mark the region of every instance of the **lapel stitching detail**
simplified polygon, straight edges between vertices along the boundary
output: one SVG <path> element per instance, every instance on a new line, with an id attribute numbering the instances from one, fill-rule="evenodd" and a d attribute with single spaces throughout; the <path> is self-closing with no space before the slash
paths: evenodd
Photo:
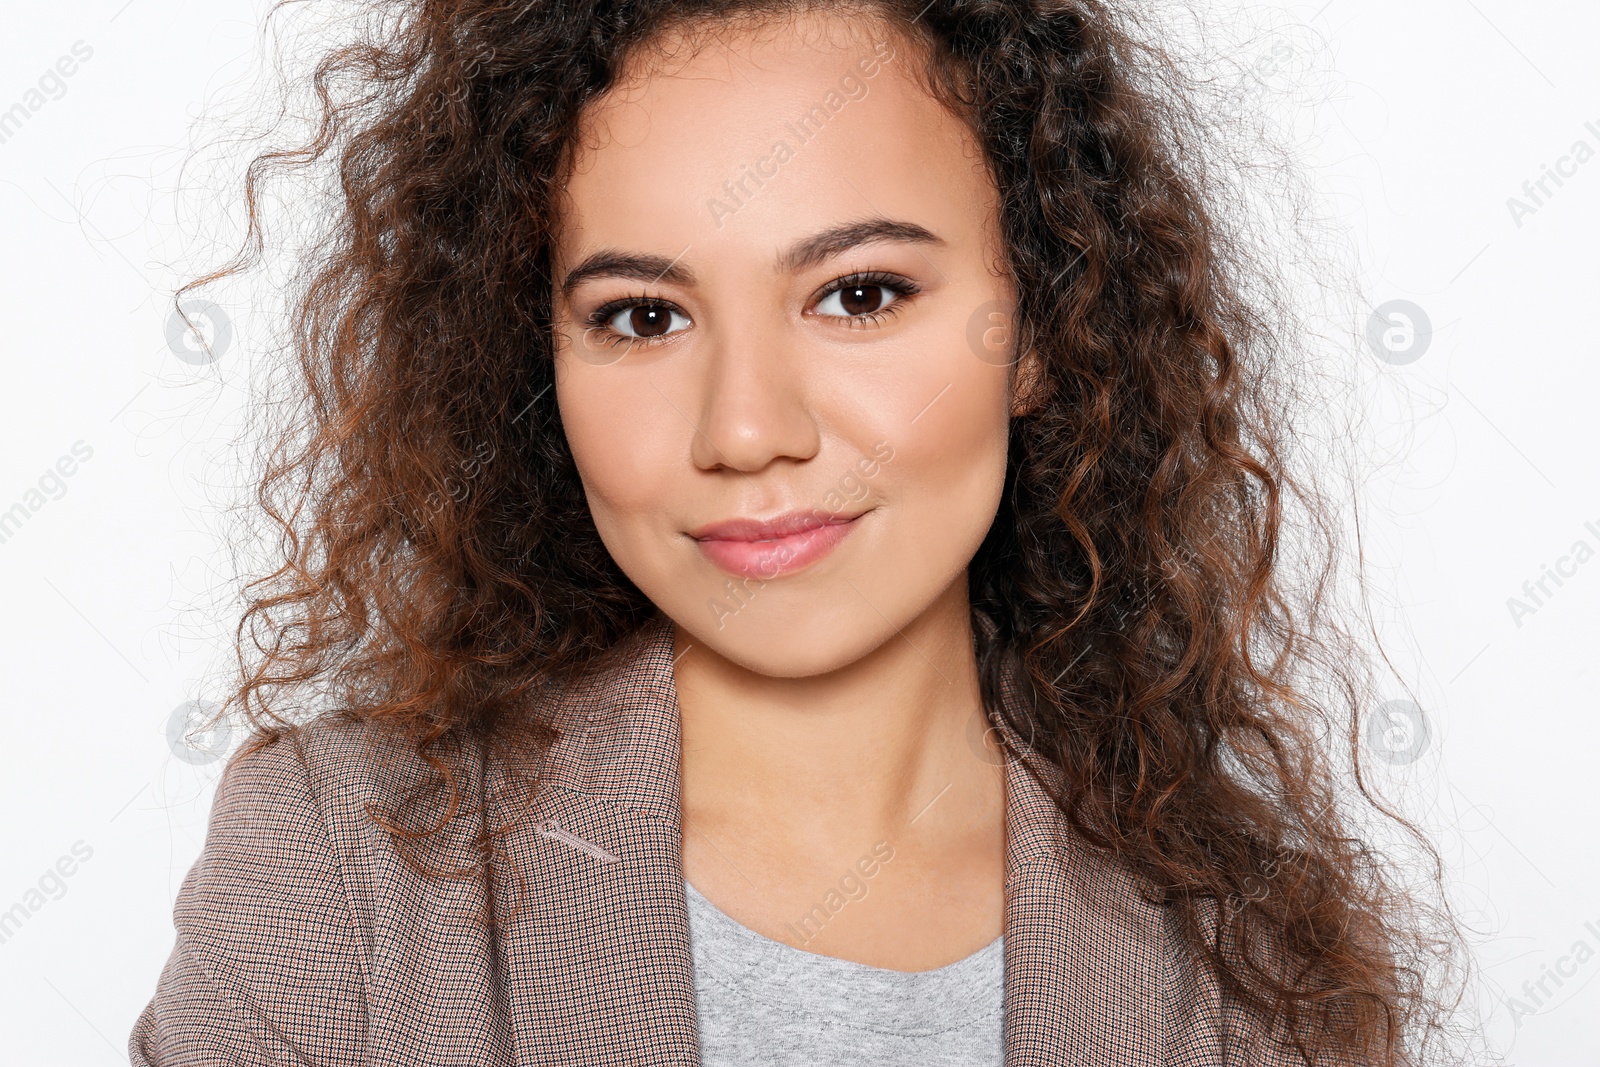
<path id="1" fill-rule="evenodd" d="M 561 828 L 557 820 L 550 818 L 536 823 L 534 828 L 542 836 L 559 841 L 607 863 L 619 862 L 621 858 L 598 845 Z"/>

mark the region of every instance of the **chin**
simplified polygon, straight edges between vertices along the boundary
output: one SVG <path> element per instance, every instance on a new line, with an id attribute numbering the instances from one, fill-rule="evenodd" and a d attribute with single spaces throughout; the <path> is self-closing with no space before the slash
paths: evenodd
<path id="1" fill-rule="evenodd" d="M 803 597 L 786 604 L 770 586 L 735 615 L 715 618 L 703 603 L 683 613 L 670 613 L 690 644 L 706 648 L 748 670 L 768 677 L 797 678 L 825 674 L 848 666 L 873 652 L 906 624 L 895 624 L 869 606 L 846 584 L 843 594 L 829 591 L 824 604 L 818 605 Z"/>

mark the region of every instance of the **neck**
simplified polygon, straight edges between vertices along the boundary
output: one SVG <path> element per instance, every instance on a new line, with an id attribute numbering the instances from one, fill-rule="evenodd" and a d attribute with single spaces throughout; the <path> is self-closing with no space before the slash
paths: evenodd
<path id="1" fill-rule="evenodd" d="M 986 757 L 984 720 L 964 578 L 901 632 L 848 665 L 810 677 L 772 677 L 741 667 L 675 627 L 675 676 L 681 716 L 683 806 L 685 821 L 726 833 L 756 837 L 797 854 L 827 854 L 856 841 L 907 842 L 960 839 L 993 819 L 1003 801 L 1000 761 Z"/>

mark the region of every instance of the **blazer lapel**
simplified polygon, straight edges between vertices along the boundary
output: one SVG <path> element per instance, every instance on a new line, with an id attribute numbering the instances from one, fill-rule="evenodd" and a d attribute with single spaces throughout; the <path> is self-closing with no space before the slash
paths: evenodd
<path id="1" fill-rule="evenodd" d="M 460 759 L 454 769 L 465 803 L 435 842 L 437 865 L 470 871 L 478 861 L 476 837 L 484 819 L 503 832 L 490 859 L 490 879 L 420 879 L 387 849 L 377 849 L 370 979 L 373 1062 L 401 1064 L 441 1063 L 528 1067 L 581 1063 L 699 1067 L 697 1025 L 678 821 L 677 712 L 671 660 L 671 630 L 657 625 L 644 632 L 637 652 L 583 686 L 559 689 L 540 710 L 563 733 L 536 768 L 492 761 L 482 775 L 477 759 Z M 417 773 L 407 750 L 375 754 L 375 761 L 406 767 L 377 788 L 382 797 L 406 793 Z M 469 810 L 479 792 L 487 801 L 482 814 Z M 492 907 L 497 937 L 484 921 Z M 524 785 L 538 771 L 532 797 Z"/>
<path id="2" fill-rule="evenodd" d="M 1060 782 L 1060 769 L 1034 757 L 1030 746 L 1002 720 L 995 724 L 1011 754 L 1006 767 L 1005 1010 L 1006 1067 L 1100 1067 L 1152 1067 L 1163 1062 L 1161 926 L 1153 909 L 1141 900 L 1132 878 L 1087 849 L 1040 781 Z M 1007 678 L 1003 701 L 1016 707 L 1016 689 Z"/>
<path id="3" fill-rule="evenodd" d="M 670 620 L 660 614 L 643 628 L 617 664 L 585 686 L 562 692 L 546 711 L 563 735 L 546 755 L 533 798 L 518 806 L 499 775 L 491 816 L 513 823 L 494 869 L 507 995 L 518 1067 L 582 1061 L 626 1065 L 675 1063 L 699 1067 L 698 1028 L 681 847 L 678 713 Z M 1005 1027 L 1006 1067 L 1049 1065 L 1143 1067 L 1161 1062 L 1161 943 L 1159 917 L 1139 898 L 1132 879 L 1082 846 L 1036 776 L 1059 775 L 1003 719 L 995 724 L 1006 745 Z M 1017 688 L 1008 674 L 1001 699 L 1020 723 Z M 519 893 L 516 872 L 527 872 Z"/>
<path id="4" fill-rule="evenodd" d="M 518 1067 L 542 1067 L 552 1063 L 699 1064 L 695 994 L 681 849 L 678 712 L 671 654 L 671 621 L 659 615 L 638 634 L 618 664 L 588 685 L 563 692 L 549 712 L 562 736 L 546 755 L 531 804 L 519 816 L 503 810 L 499 817 L 517 819 L 505 841 L 504 865 L 512 871 L 531 872 L 519 894 L 514 873 L 497 878 L 497 911 L 510 914 L 501 936 Z"/>

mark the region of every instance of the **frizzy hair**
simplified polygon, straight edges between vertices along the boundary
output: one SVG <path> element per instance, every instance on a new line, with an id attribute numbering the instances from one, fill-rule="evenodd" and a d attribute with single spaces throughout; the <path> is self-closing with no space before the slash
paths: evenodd
<path id="1" fill-rule="evenodd" d="M 1065 770 L 1061 807 L 1083 839 L 1136 871 L 1233 995 L 1285 1028 L 1308 1062 L 1413 1063 L 1445 1012 L 1433 978 L 1453 944 L 1426 927 L 1430 916 L 1352 829 L 1327 736 L 1341 729 L 1361 797 L 1436 857 L 1421 835 L 1372 796 L 1360 773 L 1359 712 L 1371 696 L 1352 641 L 1323 608 L 1338 543 L 1331 508 L 1290 469 L 1288 395 L 1274 332 L 1242 254 L 1178 146 L 1185 104 L 1155 92 L 1163 60 L 1099 0 L 868 0 L 830 5 L 758 0 L 393 1 L 374 4 L 375 29 L 321 58 L 313 79 L 321 111 L 310 143 L 257 157 L 245 185 L 256 254 L 259 184 L 271 170 L 338 161 L 337 216 L 294 293 L 292 401 L 264 456 L 257 500 L 273 532 L 277 569 L 251 582 L 236 636 L 240 678 L 228 704 L 252 723 L 254 747 L 292 731 L 308 696 L 409 745 L 438 772 L 449 819 L 460 802 L 444 752 L 468 741 L 548 744 L 550 727 L 520 717 L 541 688 L 580 680 L 657 612 L 611 560 L 592 522 L 555 406 L 551 316 L 552 209 L 585 109 L 674 29 L 711 33 L 811 6 L 855 13 L 898 35 L 925 86 L 975 131 L 998 189 L 1004 254 L 1017 291 L 1016 345 L 1040 360 L 1028 413 L 1012 419 L 1005 493 L 995 522 L 969 569 L 983 691 L 995 713 L 1004 663 L 1019 663 L 1030 753 Z M 1289 580 L 1284 535 L 1292 504 L 1328 547 L 1312 580 Z M 1253 947 L 1265 940 L 1286 948 L 1290 966 L 1264 966 Z M 242 256 L 180 292 L 244 269 Z M 427 834 L 388 824 L 404 840 Z"/>

